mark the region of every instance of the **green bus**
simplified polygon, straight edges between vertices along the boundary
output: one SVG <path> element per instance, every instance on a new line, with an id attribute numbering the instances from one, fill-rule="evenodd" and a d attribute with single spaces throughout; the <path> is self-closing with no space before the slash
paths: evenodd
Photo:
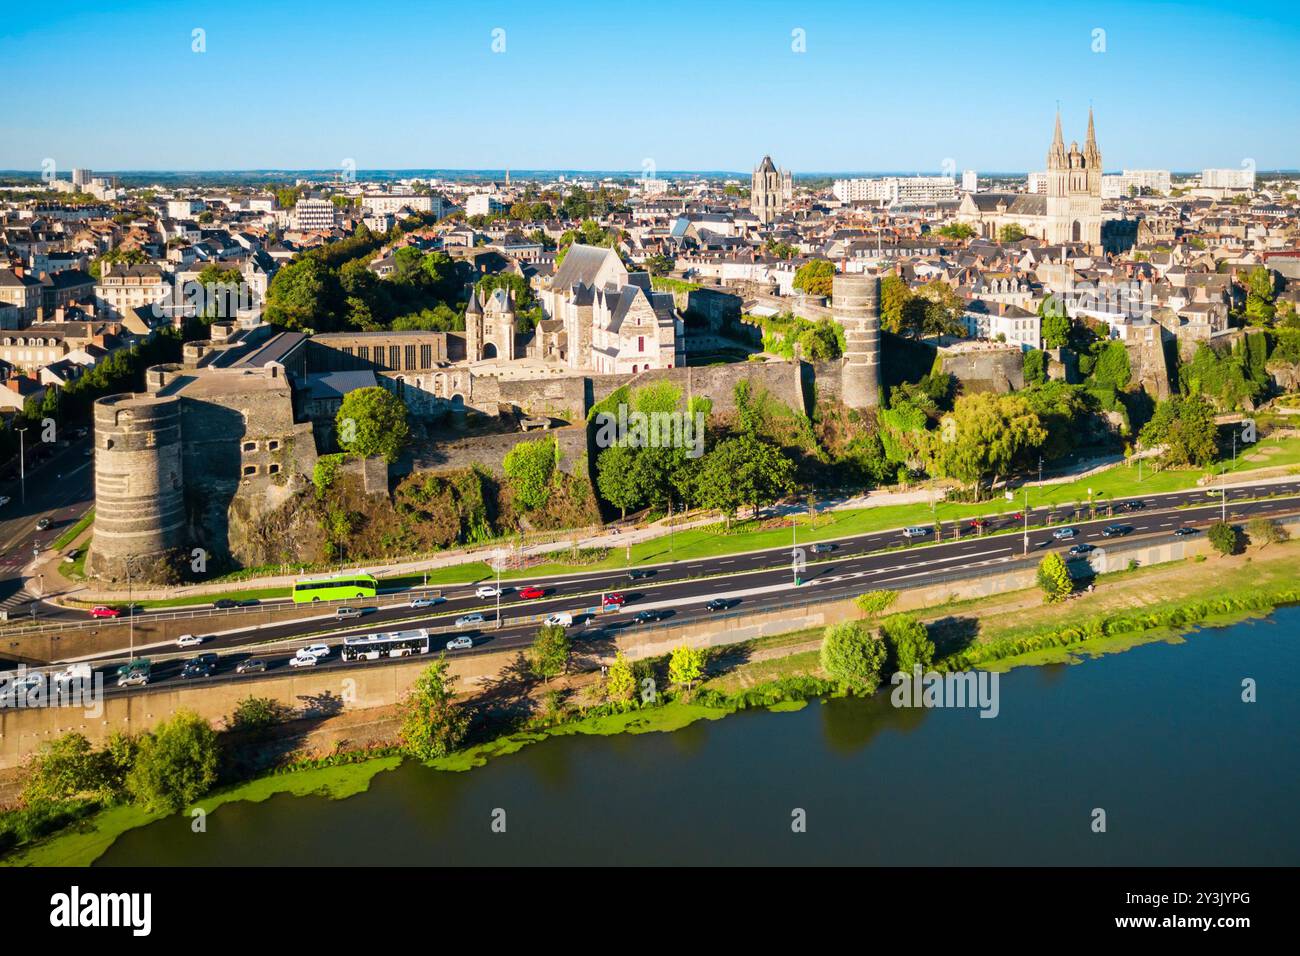
<path id="1" fill-rule="evenodd" d="M 374 598 L 377 592 L 377 581 L 375 577 L 363 573 L 331 578 L 305 580 L 295 583 L 293 591 L 293 603 L 305 603 L 366 598 Z"/>

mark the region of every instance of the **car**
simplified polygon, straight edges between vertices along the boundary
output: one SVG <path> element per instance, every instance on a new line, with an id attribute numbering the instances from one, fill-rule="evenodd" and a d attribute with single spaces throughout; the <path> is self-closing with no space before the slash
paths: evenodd
<path id="1" fill-rule="evenodd" d="M 195 647 L 201 645 L 204 639 L 202 636 L 190 634 L 184 634 L 179 636 L 176 642 L 177 647 L 182 648 Z"/>
<path id="2" fill-rule="evenodd" d="M 236 664 L 235 674 L 258 673 L 265 672 L 267 668 L 267 663 L 264 659 L 256 658 L 248 658 Z"/>
<path id="3" fill-rule="evenodd" d="M 299 667 L 314 666 L 318 663 L 318 659 L 314 656 L 310 654 L 306 655 L 295 656 L 288 661 L 289 667 Z"/>
<path id="4" fill-rule="evenodd" d="M 665 617 L 667 613 L 657 610 L 642 610 L 635 615 L 634 620 L 637 624 L 652 623 L 657 622 Z"/>
<path id="5" fill-rule="evenodd" d="M 558 626 L 567 627 L 572 626 L 574 622 L 573 615 L 569 612 L 556 612 L 547 616 L 544 620 L 544 624 L 550 626 Z"/>
<path id="6" fill-rule="evenodd" d="M 1103 529 L 1102 536 L 1107 538 L 1123 536 L 1129 533 L 1133 529 L 1125 525 L 1110 525 Z"/>
<path id="7" fill-rule="evenodd" d="M 1191 536 L 1200 532 L 1197 528 L 1183 526 L 1174 531 L 1174 535 L 1178 537 Z"/>
<path id="8" fill-rule="evenodd" d="M 473 640 L 467 636 L 459 636 L 446 643 L 446 650 L 472 649 L 473 645 Z"/>
<path id="9" fill-rule="evenodd" d="M 1140 500 L 1133 500 L 1125 503 L 1124 507 L 1129 511 L 1141 510 L 1145 508 L 1145 502 Z"/>
<path id="10" fill-rule="evenodd" d="M 728 609 L 731 605 L 730 601 L 723 599 L 713 599 L 705 605 L 706 609 L 712 612 L 720 611 Z"/>
<path id="11" fill-rule="evenodd" d="M 237 602 L 237 607 L 255 607 L 260 605 L 259 599 L 251 598 Z"/>
<path id="12" fill-rule="evenodd" d="M 23 674 L 6 675 L 9 679 L 9 689 L 15 693 L 24 693 L 43 684 L 43 676 L 38 672 L 29 671 Z"/>
<path id="13" fill-rule="evenodd" d="M 1094 546 L 1088 543 L 1080 543 L 1069 548 L 1068 553 L 1072 555 L 1085 555 L 1096 549 Z"/>
<path id="14" fill-rule="evenodd" d="M 43 517 L 36 523 L 36 531 L 45 531 L 50 527 L 51 523 L 49 517 Z"/>
<path id="15" fill-rule="evenodd" d="M 117 687 L 140 686 L 149 684 L 149 675 L 148 671 L 138 670 L 125 673 L 118 677 L 117 683 Z"/>
<path id="16" fill-rule="evenodd" d="M 224 610 L 237 608 L 239 604 L 238 602 L 232 599 L 219 599 L 211 605 L 216 609 L 220 609 Z"/>
<path id="17" fill-rule="evenodd" d="M 1024 519 L 1024 515 L 1023 511 L 1019 511 L 1010 515 L 1010 520 L 1015 521 L 1021 521 Z"/>
<path id="18" fill-rule="evenodd" d="M 473 612 L 458 617 L 455 622 L 455 627 L 464 627 L 484 624 L 486 620 L 483 613 Z"/>
<path id="19" fill-rule="evenodd" d="M 623 594 L 616 592 L 609 592 L 604 595 L 602 603 L 607 607 L 612 606 L 622 607 L 626 602 L 626 598 Z"/>
<path id="20" fill-rule="evenodd" d="M 536 599 L 544 597 L 545 591 L 543 588 L 535 586 L 526 586 L 518 589 L 518 594 L 521 599 Z"/>
<path id="21" fill-rule="evenodd" d="M 831 553 L 836 549 L 836 545 L 832 543 L 820 543 L 812 545 L 811 552 L 814 554 L 820 554 Z"/>
<path id="22" fill-rule="evenodd" d="M 61 559 L 65 563 L 75 563 L 76 560 L 79 554 L 79 549 L 73 549 Z"/>
<path id="23" fill-rule="evenodd" d="M 486 599 L 495 598 L 503 593 L 503 590 L 491 585 L 484 585 L 477 588 L 475 592 L 475 596 L 480 599 Z"/>
<path id="24" fill-rule="evenodd" d="M 321 658 L 328 657 L 330 653 L 330 649 L 328 645 L 321 643 L 317 643 L 302 648 L 297 652 L 298 656 L 309 655 L 316 658 Z"/>
<path id="25" fill-rule="evenodd" d="M 903 536 L 910 539 L 915 538 L 924 537 L 932 533 L 932 529 L 928 527 L 918 526 L 904 528 Z"/>
<path id="26" fill-rule="evenodd" d="M 413 609 L 431 607 L 438 604 L 443 603 L 446 599 L 440 596 L 418 596 L 411 599 L 408 606 Z"/>
<path id="27" fill-rule="evenodd" d="M 201 658 L 196 658 L 185 663 L 182 668 L 179 676 L 184 679 L 198 677 L 206 677 L 211 675 L 213 671 L 213 664 Z"/>
<path id="28" fill-rule="evenodd" d="M 1078 535 L 1078 531 L 1072 527 L 1063 527 L 1052 532 L 1052 537 L 1057 540 L 1066 540 L 1074 538 Z"/>
<path id="29" fill-rule="evenodd" d="M 83 457 L 92 458 L 94 454 L 93 448 L 89 447 L 83 450 Z"/>
<path id="30" fill-rule="evenodd" d="M 337 607 L 335 614 L 336 619 L 354 619 L 362 616 L 362 609 L 347 606 Z"/>
<path id="31" fill-rule="evenodd" d="M 970 520 L 969 526 L 973 529 L 982 529 L 988 526 L 988 522 L 984 519 L 980 518 Z"/>
<path id="32" fill-rule="evenodd" d="M 638 569 L 633 569 L 628 572 L 627 577 L 628 581 L 636 581 L 651 577 L 656 573 L 654 570 Z"/>
<path id="33" fill-rule="evenodd" d="M 110 619 L 120 617 L 122 613 L 120 609 L 113 607 L 100 605 L 92 608 L 90 613 L 93 618 L 108 618 Z"/>
<path id="34" fill-rule="evenodd" d="M 11 498 L 7 496 L 0 495 L 0 507 L 8 504 L 11 500 Z"/>

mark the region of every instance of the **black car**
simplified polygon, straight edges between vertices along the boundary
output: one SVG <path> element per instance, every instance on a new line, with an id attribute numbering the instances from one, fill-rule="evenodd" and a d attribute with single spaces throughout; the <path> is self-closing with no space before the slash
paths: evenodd
<path id="1" fill-rule="evenodd" d="M 653 623 L 662 620 L 666 615 L 664 612 L 656 610 L 644 610 L 637 613 L 634 617 L 634 623 Z"/>
<path id="2" fill-rule="evenodd" d="M 217 660 L 217 655 L 213 653 L 206 653 L 197 656 L 185 663 L 181 670 L 180 677 L 184 678 L 203 677 L 212 676 Z"/>
<path id="3" fill-rule="evenodd" d="M 238 602 L 237 606 L 242 607 L 251 607 L 260 606 L 260 600 L 253 598 Z"/>
<path id="4" fill-rule="evenodd" d="M 240 662 L 235 669 L 236 674 L 257 673 L 265 672 L 267 668 L 267 662 L 259 658 L 249 658 Z"/>
<path id="5" fill-rule="evenodd" d="M 1103 529 L 1102 536 L 1108 538 L 1122 536 L 1126 535 L 1132 531 L 1131 527 L 1124 525 L 1111 525 Z"/>
<path id="6" fill-rule="evenodd" d="M 651 577 L 655 572 L 651 570 L 639 570 L 635 569 L 628 572 L 627 577 L 629 581 L 635 581 Z"/>
<path id="7" fill-rule="evenodd" d="M 1125 504 L 1126 508 L 1131 511 L 1136 510 L 1140 510 L 1145 508 L 1145 502 L 1140 500 L 1133 501 L 1130 501 Z"/>
<path id="8" fill-rule="evenodd" d="M 215 609 L 231 609 L 239 607 L 239 602 L 232 599 L 219 599 L 212 604 Z"/>
<path id="9" fill-rule="evenodd" d="M 1198 529 L 1191 527 L 1179 527 L 1174 533 L 1175 536 L 1181 537 L 1194 535 L 1198 533 Z"/>
<path id="10" fill-rule="evenodd" d="M 730 601 L 723 599 L 715 599 L 710 601 L 705 605 L 706 609 L 712 612 L 720 611 L 728 609 L 731 605 Z"/>
<path id="11" fill-rule="evenodd" d="M 837 546 L 832 543 L 819 543 L 813 545 L 811 549 L 813 554 L 821 554 L 833 552 Z"/>

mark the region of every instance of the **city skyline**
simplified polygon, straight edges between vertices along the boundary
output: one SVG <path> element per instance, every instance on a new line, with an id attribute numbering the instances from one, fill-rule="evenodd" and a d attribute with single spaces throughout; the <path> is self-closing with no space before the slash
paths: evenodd
<path id="1" fill-rule="evenodd" d="M 1002 3 L 970 12 L 946 5 L 924 20 L 911 10 L 858 11 L 837 2 L 793 12 L 771 3 L 751 4 L 744 18 L 669 3 L 636 23 L 600 18 L 592 7 L 558 16 L 530 8 L 431 9 L 380 20 L 327 2 L 312 23 L 237 1 L 219 10 L 134 1 L 107 14 L 79 1 L 46 13 L 9 13 L 0 51 L 13 74 L 13 95 L 0 113 L 0 168 L 37 171 L 48 157 L 61 170 L 81 166 L 109 171 L 330 170 L 351 159 L 361 171 L 398 169 L 747 172 L 765 153 L 795 172 L 991 170 L 1010 173 L 1041 169 L 1059 101 L 1066 140 L 1082 139 L 1090 104 L 1107 147 L 1107 168 L 1293 168 L 1300 163 L 1300 127 L 1284 120 L 1300 92 L 1291 54 L 1300 33 L 1300 15 L 1280 4 L 1263 4 L 1248 16 L 1197 5 L 1127 8 L 1104 4 L 1064 13 Z M 1206 72 L 1227 47 L 1251 49 L 1252 72 Z M 116 67 L 107 92 L 93 91 L 86 79 L 117 60 L 138 65 L 128 78 Z M 51 71 L 40 66 L 53 47 L 65 58 L 98 66 L 86 71 Z"/>

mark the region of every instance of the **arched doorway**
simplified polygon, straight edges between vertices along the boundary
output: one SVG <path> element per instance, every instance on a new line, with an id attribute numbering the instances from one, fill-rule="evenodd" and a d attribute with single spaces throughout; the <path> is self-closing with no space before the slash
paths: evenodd
<path id="1" fill-rule="evenodd" d="M 485 343 L 483 350 L 483 359 L 485 360 L 497 358 L 498 352 L 495 344 L 491 343 Z"/>
<path id="2" fill-rule="evenodd" d="M 1072 226 L 1072 240 L 1076 242 L 1081 241 L 1081 225 L 1079 221 L 1075 220 Z"/>

